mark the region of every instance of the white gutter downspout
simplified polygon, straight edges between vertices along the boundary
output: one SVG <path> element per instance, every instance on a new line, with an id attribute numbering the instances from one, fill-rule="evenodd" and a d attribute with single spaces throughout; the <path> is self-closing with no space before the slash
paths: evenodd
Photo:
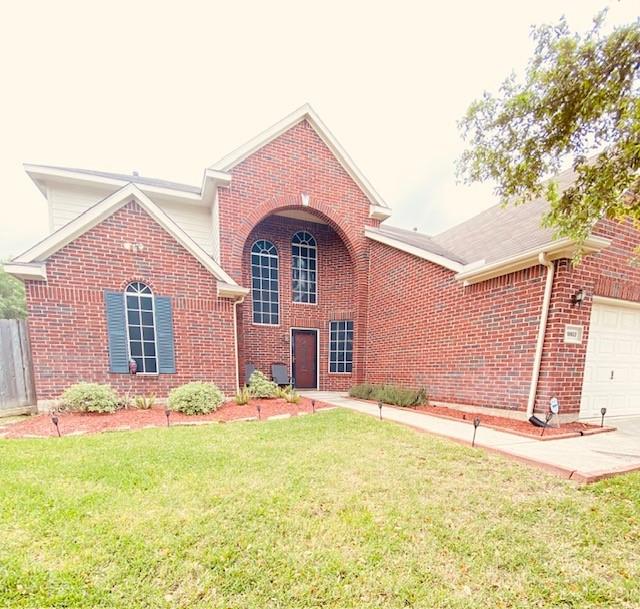
<path id="1" fill-rule="evenodd" d="M 549 260 L 544 252 L 540 252 L 538 258 L 539 263 L 547 268 L 545 288 L 540 318 L 531 382 L 526 412 L 527 418 L 531 417 L 533 414 L 537 389 L 545 336 L 547 322 L 553 284 L 555 266 L 553 262 Z"/>
<path id="2" fill-rule="evenodd" d="M 234 313 L 233 317 L 234 327 L 234 344 L 235 366 L 236 386 L 236 390 L 238 393 L 240 389 L 239 380 L 239 360 L 238 337 L 237 310 L 237 306 L 245 301 L 245 297 L 243 296 L 233 302 L 233 309 Z"/>

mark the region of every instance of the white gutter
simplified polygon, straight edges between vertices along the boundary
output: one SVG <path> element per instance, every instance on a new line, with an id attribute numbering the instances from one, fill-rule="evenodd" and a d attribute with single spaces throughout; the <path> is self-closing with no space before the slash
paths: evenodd
<path id="1" fill-rule="evenodd" d="M 537 390 L 542 356 L 550 303 L 552 292 L 555 266 L 553 261 L 549 260 L 544 252 L 540 252 L 538 256 L 538 262 L 547 268 L 546 280 L 541 312 L 532 374 L 526 412 L 527 418 L 531 417 L 533 414 Z"/>
<path id="2" fill-rule="evenodd" d="M 576 250 L 576 244 L 570 238 L 563 238 L 542 244 L 528 250 L 506 258 L 483 265 L 473 263 L 465 266 L 456 274 L 455 279 L 463 282 L 465 286 L 487 280 L 499 276 L 515 272 L 535 265 L 539 263 L 538 257 L 540 252 L 544 252 L 546 259 L 551 260 L 562 258 L 572 258 Z M 598 236 L 589 236 L 582 245 L 582 251 L 585 255 L 595 253 L 611 245 L 611 240 Z"/>

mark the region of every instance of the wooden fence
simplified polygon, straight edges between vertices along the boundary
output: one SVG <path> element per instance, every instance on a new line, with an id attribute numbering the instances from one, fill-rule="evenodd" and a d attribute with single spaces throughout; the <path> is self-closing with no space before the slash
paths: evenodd
<path id="1" fill-rule="evenodd" d="M 6 320 L 0 319 L 0 416 L 12 414 L 27 410 L 34 405 L 36 401 L 32 370 L 31 354 L 28 339 L 26 320 Z"/>

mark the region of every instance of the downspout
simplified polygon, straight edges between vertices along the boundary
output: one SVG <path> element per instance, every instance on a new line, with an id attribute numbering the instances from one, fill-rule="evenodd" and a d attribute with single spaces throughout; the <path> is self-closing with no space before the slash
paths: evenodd
<path id="1" fill-rule="evenodd" d="M 233 306 L 234 338 L 234 344 L 235 366 L 236 386 L 236 390 L 238 393 L 240 389 L 239 380 L 239 362 L 238 335 L 237 312 L 237 306 L 243 303 L 246 298 L 243 296 L 233 302 Z"/>
<path id="2" fill-rule="evenodd" d="M 531 417 L 533 414 L 537 390 L 542 356 L 550 303 L 552 292 L 555 266 L 553 262 L 549 260 L 544 252 L 540 252 L 538 258 L 539 263 L 547 268 L 546 280 L 541 312 L 532 375 L 526 413 L 527 418 Z"/>

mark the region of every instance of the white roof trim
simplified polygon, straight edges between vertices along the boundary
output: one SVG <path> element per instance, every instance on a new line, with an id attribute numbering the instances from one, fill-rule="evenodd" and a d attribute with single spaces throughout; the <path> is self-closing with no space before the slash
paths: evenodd
<path id="1" fill-rule="evenodd" d="M 457 273 L 464 269 L 464 265 L 440 255 L 436 254 L 415 246 L 407 244 L 401 241 L 385 235 L 382 235 L 369 229 L 365 229 L 365 236 L 373 240 L 428 261 L 448 269 Z"/>
<path id="2" fill-rule="evenodd" d="M 575 254 L 577 247 L 574 241 L 568 238 L 564 238 L 546 243 L 506 258 L 480 266 L 476 263 L 467 264 L 455 277 L 458 281 L 462 281 L 466 286 L 518 271 L 539 264 L 538 255 L 543 252 L 551 261 L 562 258 L 571 258 Z M 591 236 L 584 241 L 583 248 L 583 254 L 589 254 L 597 252 L 609 246 L 611 241 L 603 237 Z"/>
<path id="3" fill-rule="evenodd" d="M 235 150 L 228 154 L 212 165 L 210 169 L 226 172 L 231 170 L 236 165 L 298 123 L 306 119 L 333 153 L 346 171 L 359 186 L 372 203 L 377 206 L 389 210 L 389 207 L 357 167 L 351 158 L 335 137 L 329 130 L 309 104 L 305 104 L 274 125 Z"/>
<path id="4" fill-rule="evenodd" d="M 104 220 L 133 199 L 163 228 L 171 235 L 209 271 L 220 281 L 233 285 L 237 285 L 235 281 L 224 271 L 220 265 L 203 250 L 165 213 L 134 184 L 130 183 L 96 204 L 13 260 L 10 263 L 28 264 L 35 262 L 43 262 L 50 256 Z"/>
<path id="5" fill-rule="evenodd" d="M 120 188 L 134 182 L 124 179 L 113 178 L 65 169 L 32 164 L 24 164 L 24 169 L 45 197 L 48 195 L 39 183 L 40 180 L 53 179 L 69 180 L 102 185 Z M 203 180 L 200 193 L 190 192 L 184 190 L 139 183 L 135 183 L 136 187 L 144 193 L 161 195 L 194 201 L 200 201 L 204 198 L 207 182 L 211 180 L 220 185 L 228 185 L 231 181 L 231 175 L 223 172 L 206 169 L 203 176 Z"/>
<path id="6" fill-rule="evenodd" d="M 239 286 L 236 284 L 231 284 L 223 282 L 217 282 L 217 293 L 219 297 L 228 298 L 236 298 L 245 297 L 249 293 L 249 289 L 244 287 Z"/>
<path id="7" fill-rule="evenodd" d="M 2 265 L 5 272 L 18 278 L 24 280 L 42 280 L 46 281 L 47 277 L 46 272 L 46 264 L 41 262 L 37 263 L 18 263 L 10 262 Z"/>
<path id="8" fill-rule="evenodd" d="M 391 216 L 391 210 L 387 207 L 383 207 L 376 205 L 371 204 L 369 211 L 369 217 L 373 219 L 383 221 L 387 219 Z"/>

